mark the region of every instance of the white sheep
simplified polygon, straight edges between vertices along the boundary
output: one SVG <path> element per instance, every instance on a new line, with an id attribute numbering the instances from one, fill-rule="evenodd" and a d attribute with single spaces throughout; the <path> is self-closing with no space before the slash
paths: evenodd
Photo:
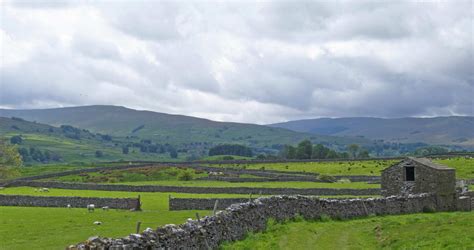
<path id="1" fill-rule="evenodd" d="M 67 208 L 70 208 L 73 207 L 69 204 L 67 204 Z"/>
<path id="2" fill-rule="evenodd" d="M 88 212 L 94 212 L 95 206 L 94 204 L 88 204 L 87 206 Z"/>
<path id="3" fill-rule="evenodd" d="M 95 221 L 93 224 L 97 225 L 101 225 L 103 223 L 99 221 Z"/>
<path id="4" fill-rule="evenodd" d="M 47 188 L 42 188 L 38 191 L 43 192 L 49 192 L 49 189 Z"/>
<path id="5" fill-rule="evenodd" d="M 101 210 L 108 211 L 109 210 L 109 206 L 105 206 L 101 208 L 103 209 Z"/>

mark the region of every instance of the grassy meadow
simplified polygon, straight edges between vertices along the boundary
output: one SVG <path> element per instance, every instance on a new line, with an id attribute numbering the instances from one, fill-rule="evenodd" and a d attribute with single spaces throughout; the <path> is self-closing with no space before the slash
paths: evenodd
<path id="1" fill-rule="evenodd" d="M 133 212 L 122 210 L 103 211 L 98 209 L 93 213 L 89 213 L 86 208 L 50 208 L 28 207 L 0 207 L 0 249 L 62 249 L 66 246 L 83 241 L 92 236 L 97 235 L 112 237 L 118 237 L 127 235 L 134 232 L 137 221 L 142 222 L 142 230 L 148 227 L 154 228 L 167 224 L 181 224 L 188 218 L 195 218 L 197 212 L 202 216 L 207 215 L 211 212 L 209 211 L 168 211 L 168 195 L 175 197 L 200 198 L 223 198 L 246 197 L 242 195 L 228 194 L 195 194 L 173 193 L 145 193 L 78 190 L 52 189 L 48 193 L 37 192 L 31 187 L 17 187 L 0 190 L 0 194 L 17 195 L 98 197 L 114 197 L 118 198 L 131 197 L 137 197 L 140 193 L 143 206 L 143 212 Z M 102 225 L 98 226 L 93 224 L 94 221 L 101 221 Z"/>
<path id="2" fill-rule="evenodd" d="M 181 224 L 188 218 L 195 218 L 197 212 L 202 216 L 207 215 L 210 211 L 168 211 L 168 197 L 217 198 L 248 197 L 248 195 L 234 194 L 141 193 L 135 192 L 53 189 L 46 193 L 37 192 L 31 187 L 13 187 L 0 190 L 0 194 L 13 195 L 107 197 L 136 197 L 140 194 L 143 204 L 143 212 L 133 212 L 113 209 L 109 211 L 98 210 L 89 214 L 85 208 L 73 208 L 0 207 L 0 249 L 63 249 L 68 245 L 83 241 L 92 236 L 121 237 L 133 232 L 138 221 L 142 221 L 142 230 L 148 227 L 154 228 L 167 224 Z M 474 212 L 460 213 L 448 213 L 420 214 L 397 216 L 374 217 L 344 221 L 299 221 L 277 224 L 271 222 L 267 232 L 252 234 L 243 241 L 224 245 L 223 249 L 307 249 L 316 246 L 325 249 L 376 249 L 385 248 L 408 249 L 473 248 L 474 236 L 471 230 L 465 230 L 474 226 Z M 249 182 L 235 183 L 220 181 L 196 180 L 196 178 L 207 176 L 207 173 L 179 167 L 146 167 L 137 169 L 105 171 L 66 176 L 51 179 L 60 181 L 139 185 L 154 185 L 200 187 L 328 188 L 379 188 L 380 184 L 371 184 L 360 182 L 341 182 L 329 183 L 307 182 Z M 397 162 L 393 161 L 369 160 L 370 161 L 338 162 L 234 164 L 212 164 L 212 166 L 288 171 L 302 171 L 318 173 L 325 175 L 379 175 L 383 169 Z M 91 167 L 104 166 L 109 164 L 53 164 L 24 167 L 19 169 L 21 177 Z M 434 161 L 457 169 L 457 178 L 474 179 L 474 159 L 457 158 Z M 102 226 L 93 225 L 93 221 L 102 221 Z M 251 177 L 249 174 L 240 177 Z"/>
<path id="3" fill-rule="evenodd" d="M 474 212 L 453 212 L 447 213 L 416 214 L 365 218 L 342 221 L 334 221 L 329 219 L 311 222 L 300 220 L 280 224 L 270 221 L 266 231 L 262 233 L 249 234 L 247 238 L 241 241 L 224 244 L 221 249 L 344 249 L 470 249 L 474 249 L 474 230 L 469 230 L 474 228 Z"/>
<path id="4" fill-rule="evenodd" d="M 369 160 L 365 161 L 345 161 L 323 162 L 298 162 L 276 163 L 256 163 L 234 164 L 212 164 L 213 167 L 224 167 L 248 169 L 279 170 L 277 171 L 298 171 L 314 173 L 318 173 L 324 175 L 361 175 L 380 176 L 383 169 L 384 169 L 400 161 L 397 160 Z M 447 159 L 434 159 L 433 161 L 456 169 L 456 176 L 460 179 L 474 179 L 474 158 L 454 157 Z"/>
<path id="5" fill-rule="evenodd" d="M 292 171 L 316 173 L 327 175 L 369 175 L 376 176 L 380 175 L 382 170 L 399 161 L 393 160 L 369 160 L 367 161 L 350 161 L 306 162 L 293 162 L 271 163 L 256 163 L 234 164 L 214 164 L 211 166 L 249 169 L 274 170 L 292 172 Z"/>
<path id="6" fill-rule="evenodd" d="M 445 165 L 456 169 L 456 177 L 459 179 L 474 179 L 474 158 L 456 157 L 455 158 L 441 159 L 434 159 L 433 161 L 437 163 Z"/>

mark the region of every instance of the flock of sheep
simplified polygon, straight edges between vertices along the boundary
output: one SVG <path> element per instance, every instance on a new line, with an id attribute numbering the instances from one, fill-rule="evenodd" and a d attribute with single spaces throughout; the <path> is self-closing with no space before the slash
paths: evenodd
<path id="1" fill-rule="evenodd" d="M 86 208 L 87 208 L 88 212 L 94 212 L 95 208 L 95 205 L 93 204 L 88 204 Z M 38 188 L 40 189 L 35 189 L 35 192 L 49 192 L 49 189 L 47 188 Z M 107 211 L 109 210 L 109 206 L 105 206 L 101 208 L 103 209 L 101 210 Z M 71 208 L 73 207 L 69 204 L 67 204 L 67 208 Z"/>

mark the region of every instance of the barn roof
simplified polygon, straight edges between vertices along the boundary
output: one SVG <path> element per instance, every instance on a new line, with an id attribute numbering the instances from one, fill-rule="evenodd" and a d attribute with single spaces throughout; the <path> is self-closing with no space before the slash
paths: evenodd
<path id="1" fill-rule="evenodd" d="M 427 158 L 423 158 L 407 157 L 406 159 L 401 162 L 414 162 L 427 167 L 438 170 L 446 170 L 450 171 L 455 169 L 448 167 L 447 166 L 432 162 L 431 160 Z M 399 162 L 383 170 L 384 171 L 395 167 L 399 167 L 401 166 L 400 162 Z"/>
<path id="2" fill-rule="evenodd" d="M 447 167 L 447 166 L 432 162 L 430 159 L 426 158 L 418 158 L 411 157 L 407 158 L 415 162 L 425 166 L 428 167 L 440 170 L 454 170 L 453 168 Z"/>

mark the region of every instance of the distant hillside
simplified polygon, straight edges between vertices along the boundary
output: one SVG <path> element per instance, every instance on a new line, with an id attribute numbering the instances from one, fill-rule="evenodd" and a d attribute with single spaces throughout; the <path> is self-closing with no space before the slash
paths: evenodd
<path id="1" fill-rule="evenodd" d="M 418 118 L 405 118 L 393 119 L 371 118 L 327 118 L 291 121 L 283 123 L 271 124 L 272 127 L 289 129 L 294 131 L 311 133 L 315 134 L 337 136 L 362 136 L 369 139 L 380 139 L 391 142 L 410 143 L 421 142 L 429 144 L 433 144 L 456 145 L 470 147 L 474 146 L 474 117 L 450 116 L 452 117 Z"/>
<path id="2" fill-rule="evenodd" d="M 164 160 L 168 161 L 175 160 L 182 160 L 186 158 L 186 154 L 180 154 L 179 159 L 172 159 L 167 148 L 161 152 L 150 153 L 141 151 L 139 146 L 136 146 L 139 140 L 132 138 L 127 139 L 114 137 L 102 134 L 96 134 L 83 129 L 76 128 L 68 125 L 66 126 L 56 127 L 39 123 L 26 121 L 19 118 L 10 118 L 0 117 L 0 139 L 10 141 L 12 137 L 21 137 L 20 142 L 15 142 L 20 150 L 23 154 L 23 159 L 26 164 L 69 162 L 92 162 L 126 160 Z M 123 151 L 123 147 L 128 147 L 129 151 L 126 155 Z M 96 155 L 97 150 L 101 152 L 100 158 Z"/>
<path id="3" fill-rule="evenodd" d="M 370 144 L 370 140 L 359 138 L 349 138 L 317 135 L 292 131 L 286 129 L 250 124 L 219 122 L 198 118 L 179 115 L 173 115 L 148 111 L 141 111 L 115 106 L 85 106 L 76 107 L 49 109 L 25 110 L 12 110 L 0 109 L 0 116 L 7 117 L 18 117 L 28 120 L 56 126 L 66 124 L 96 132 L 119 137 L 127 137 L 149 139 L 159 143 L 169 143 L 175 145 L 185 145 L 192 146 L 206 144 L 233 143 L 242 143 L 257 148 L 275 148 L 283 144 L 294 144 L 304 139 L 310 138 L 314 142 L 321 142 L 333 145 L 343 145 L 351 143 Z"/>

